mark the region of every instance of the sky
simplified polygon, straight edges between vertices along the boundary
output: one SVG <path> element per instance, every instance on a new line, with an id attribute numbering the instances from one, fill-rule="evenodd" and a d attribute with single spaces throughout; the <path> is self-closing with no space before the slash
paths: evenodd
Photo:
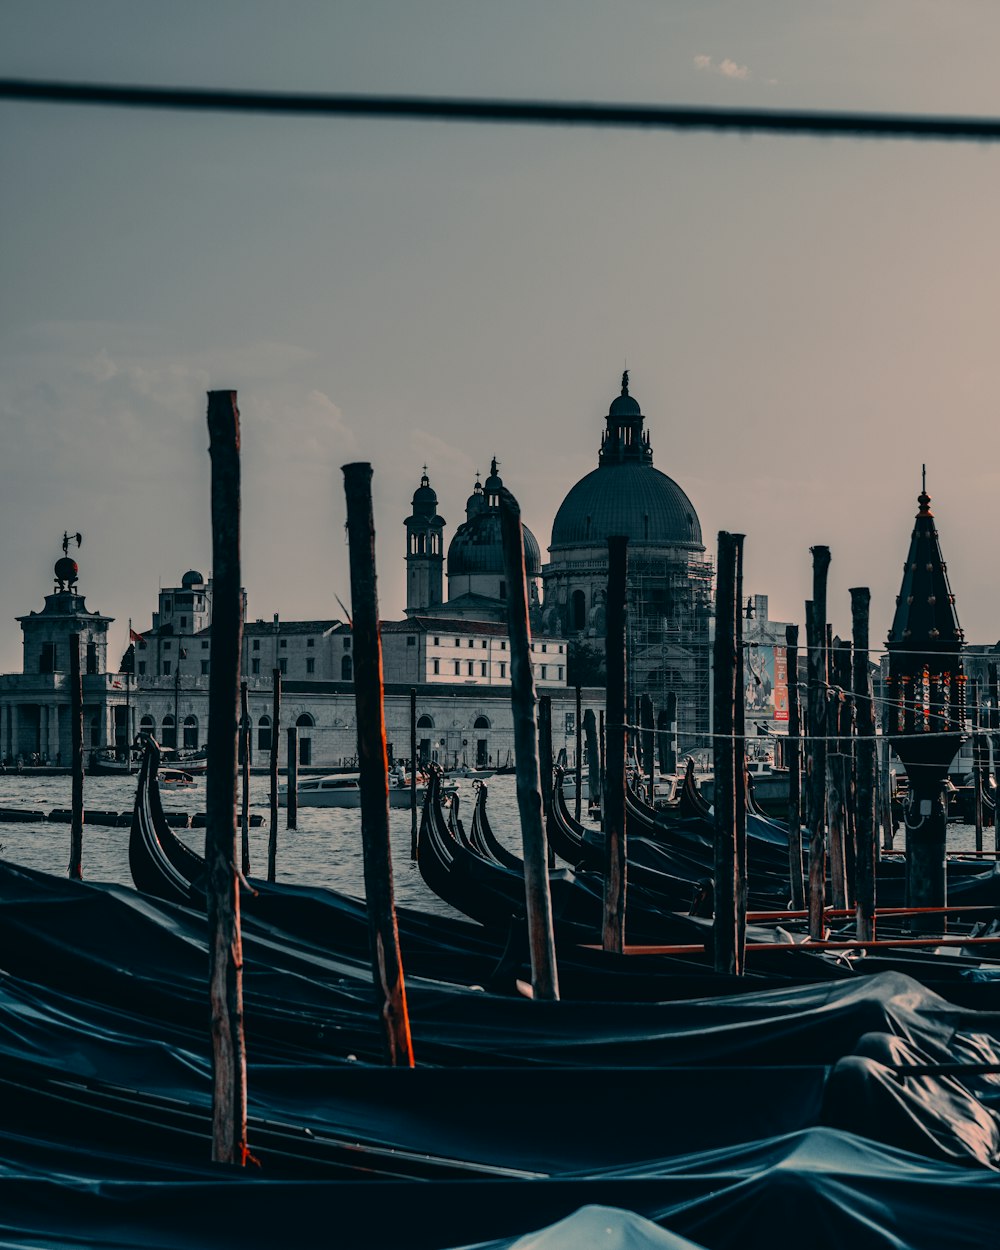
<path id="1" fill-rule="evenodd" d="M 650 432 L 656 466 L 681 484 L 697 509 L 710 555 L 719 529 L 745 533 L 745 592 L 769 595 L 772 619 L 802 622 L 811 587 L 809 546 L 830 545 L 830 618 L 836 632 L 850 632 L 849 586 L 871 586 L 873 640 L 885 640 L 925 464 L 960 620 L 970 642 L 1000 638 L 993 544 L 1000 480 L 997 434 L 1000 146 L 196 114 L 0 102 L 0 673 L 21 669 L 19 615 L 43 606 L 64 530 L 83 532 L 80 585 L 90 608 L 115 617 L 109 653 L 124 649 L 128 621 L 148 626 L 159 586 L 176 585 L 187 568 L 211 571 L 206 391 L 236 389 L 242 418 L 242 565 L 251 618 L 335 618 L 349 595 L 342 464 L 372 462 L 381 615 L 398 618 L 405 605 L 403 518 L 425 462 L 452 537 L 475 479 L 494 455 L 545 555 L 557 506 L 574 482 L 595 466 L 604 418 L 626 363 Z M 280 5 L 249 0 L 5 0 L 0 9 L 0 77 L 257 89 L 1000 115 L 1000 9 L 993 0 L 566 0 L 284 0 Z"/>

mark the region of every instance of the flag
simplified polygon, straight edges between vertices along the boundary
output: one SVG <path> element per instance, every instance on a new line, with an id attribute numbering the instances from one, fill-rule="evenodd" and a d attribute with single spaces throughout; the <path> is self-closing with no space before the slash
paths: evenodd
<path id="1" fill-rule="evenodd" d="M 115 680 L 111 684 L 113 689 L 122 689 L 122 685 L 120 681 Z"/>
<path id="2" fill-rule="evenodd" d="M 132 643 L 145 641 L 144 636 L 134 631 L 130 625 L 129 632 L 129 641 Z"/>

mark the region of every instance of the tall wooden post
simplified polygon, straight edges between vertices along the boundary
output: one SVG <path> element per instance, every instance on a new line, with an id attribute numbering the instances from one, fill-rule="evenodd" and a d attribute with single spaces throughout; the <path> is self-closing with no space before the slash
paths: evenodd
<path id="1" fill-rule="evenodd" d="M 559 999 L 559 990 L 548 867 L 547 841 L 542 816 L 542 780 L 536 720 L 536 700 L 532 670 L 528 596 L 520 507 L 509 491 L 503 490 L 500 497 L 501 531 L 511 654 L 511 697 L 513 717 L 517 802 L 521 822 L 527 919 L 534 997 L 547 1000 Z M 546 770 L 551 778 L 551 757 Z"/>
<path id="2" fill-rule="evenodd" d="M 606 712 L 603 708 L 599 709 L 598 748 L 601 809 L 601 826 L 603 831 L 605 826 L 606 786 L 606 757 L 607 749 L 606 726 Z"/>
<path id="3" fill-rule="evenodd" d="M 877 838 L 876 803 L 876 750 L 874 702 L 869 662 L 869 632 L 870 592 L 867 587 L 850 589 L 852 609 L 853 671 L 853 687 L 856 715 L 856 747 L 855 751 L 856 791 L 856 923 L 858 941 L 875 940 Z"/>
<path id="4" fill-rule="evenodd" d="M 84 813 L 83 710 L 83 697 L 79 633 L 71 633 L 69 637 L 70 660 L 71 734 L 71 843 L 68 874 L 71 879 L 82 880 L 82 845 Z"/>
<path id="5" fill-rule="evenodd" d="M 377 1012 L 385 1030 L 386 1053 L 389 1064 L 413 1067 L 413 1055 L 394 901 L 389 824 L 388 767 L 384 714 L 382 668 L 375 558 L 375 534 L 371 492 L 372 466 L 364 462 L 344 465 L 353 620 L 354 680 L 360 776 L 362 837 L 370 948 Z"/>
<path id="6" fill-rule="evenodd" d="M 992 769 L 996 784 L 995 795 L 1000 795 L 1000 731 L 1000 681 L 998 677 L 998 664 L 991 662 L 988 666 L 988 675 L 990 700 L 989 723 L 992 753 Z M 994 850 L 1000 853 L 1000 811 L 994 808 Z"/>
<path id="7" fill-rule="evenodd" d="M 716 601 L 716 630 L 713 660 L 713 727 L 715 835 L 714 846 L 715 878 L 714 965 L 717 972 L 741 974 L 745 932 L 741 934 L 741 909 L 745 926 L 745 904 L 740 909 L 745 876 L 745 764 L 743 754 L 742 724 L 743 688 L 739 677 L 741 600 L 739 584 L 742 560 L 742 536 L 720 531 L 718 538 Z"/>
<path id="8" fill-rule="evenodd" d="M 788 827 L 789 864 L 792 910 L 803 910 L 805 905 L 804 872 L 802 837 L 801 776 L 801 702 L 798 675 L 798 646 L 799 626 L 787 625 L 785 632 L 789 715 L 788 732 L 788 761 L 789 790 L 787 823 Z"/>
<path id="9" fill-rule="evenodd" d="M 655 783 L 656 775 L 654 709 L 650 696 L 645 692 L 640 698 L 640 716 L 643 769 L 645 774 L 649 805 L 652 806 L 655 800 Z"/>
<path id="10" fill-rule="evenodd" d="M 551 818 L 553 798 L 554 768 L 551 697 L 543 694 L 537 701 L 537 718 L 540 788 L 543 819 L 546 832 L 547 864 L 550 870 L 556 866 L 554 852 L 547 838 L 548 824 Z"/>
<path id="11" fill-rule="evenodd" d="M 240 728 L 242 774 L 241 817 L 242 869 L 245 878 L 250 874 L 249 819 L 250 735 L 248 703 L 248 682 L 244 678 L 240 684 L 240 705 L 241 709 Z"/>
<path id="12" fill-rule="evenodd" d="M 824 924 L 826 860 L 825 818 L 827 735 L 827 674 L 826 625 L 827 579 L 831 552 L 825 545 L 811 548 L 813 559 L 813 599 L 806 604 L 808 659 L 808 730 L 806 770 L 808 782 L 807 822 L 810 838 L 809 879 L 809 935 L 815 940 L 822 939 Z"/>
<path id="13" fill-rule="evenodd" d="M 286 729 L 286 828 L 292 830 L 297 829 L 297 787 L 298 769 L 297 746 L 297 726 L 289 725 Z"/>
<path id="14" fill-rule="evenodd" d="M 409 700 L 410 738 L 410 800 L 411 822 L 411 860 L 416 860 L 418 856 L 418 819 L 417 788 L 418 772 L 417 749 L 417 690 L 411 687 Z"/>
<path id="15" fill-rule="evenodd" d="M 844 707 L 840 669 L 841 640 L 837 637 L 829 649 L 828 662 L 831 672 L 831 680 L 837 688 L 831 691 L 827 703 L 827 729 L 830 740 L 827 745 L 826 768 L 826 802 L 828 826 L 829 866 L 832 906 L 841 909 L 848 907 L 846 853 L 846 805 L 843 787 L 843 770 L 842 759 L 844 746 L 841 723 Z"/>
<path id="16" fill-rule="evenodd" d="M 268 863 L 267 880 L 272 883 L 276 881 L 276 858 L 278 834 L 278 776 L 279 732 L 281 696 L 281 672 L 279 667 L 275 666 L 272 671 L 273 692 L 272 697 L 272 720 L 269 765 L 270 787 L 270 823 L 268 847 Z"/>
<path id="17" fill-rule="evenodd" d="M 575 745 L 576 782 L 575 817 L 578 823 L 581 821 L 582 805 L 582 789 L 583 767 L 582 753 L 583 739 L 582 714 L 582 689 L 578 684 L 576 688 Z"/>
<path id="18" fill-rule="evenodd" d="M 599 805 L 601 794 L 600 767 L 596 727 L 596 719 L 593 709 L 588 708 L 584 716 L 584 730 L 588 762 L 589 810 L 593 810 L 596 801 Z"/>
<path id="19" fill-rule="evenodd" d="M 606 608 L 606 709 L 605 732 L 606 744 L 604 805 L 603 810 L 605 846 L 604 917 L 602 942 L 604 949 L 621 953 L 625 945 L 627 882 L 626 854 L 627 846 L 625 795 L 626 749 L 626 627 L 627 537 L 611 535 L 608 539 L 609 557 Z"/>
<path id="20" fill-rule="evenodd" d="M 240 555 L 240 430 L 235 391 L 209 391 L 208 416 L 211 463 L 211 505 L 213 548 L 213 613 L 206 774 L 206 834 L 205 849 L 210 966 L 210 995 L 213 1062 L 213 1161 L 241 1165 L 246 1163 L 246 1060 L 243 1022 L 242 959 L 236 837 L 237 731 L 242 633 L 242 605 Z"/>
<path id="21" fill-rule="evenodd" d="M 972 703 L 970 719 L 973 731 L 972 740 L 974 825 L 975 833 L 975 848 L 978 853 L 984 850 L 983 788 L 983 771 L 982 755 L 983 737 L 981 733 L 982 721 L 982 701 L 979 681 L 974 679 L 969 682 Z"/>
<path id="22" fill-rule="evenodd" d="M 743 975 L 745 958 L 748 880 L 747 805 L 748 776 L 746 762 L 745 713 L 745 649 L 743 643 L 743 554 L 744 534 L 733 534 L 735 585 L 734 612 L 735 692 L 733 710 L 733 727 L 734 789 L 735 805 L 734 810 L 735 858 L 734 895 L 736 906 L 736 973 Z"/>

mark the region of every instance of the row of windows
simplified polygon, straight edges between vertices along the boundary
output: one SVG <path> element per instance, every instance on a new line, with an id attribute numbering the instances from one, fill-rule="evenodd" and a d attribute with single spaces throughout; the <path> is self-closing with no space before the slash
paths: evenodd
<path id="1" fill-rule="evenodd" d="M 251 640 L 251 649 L 256 652 L 261 650 L 261 638 L 255 638 Z M 286 638 L 279 638 L 278 643 L 279 649 L 287 649 L 288 641 Z M 309 636 L 306 640 L 306 648 L 315 648 L 315 638 Z M 349 650 L 351 645 L 351 641 L 350 637 L 345 637 L 343 641 L 345 650 Z"/>
<path id="2" fill-rule="evenodd" d="M 59 662 L 58 648 L 56 642 L 43 642 L 41 648 L 39 663 L 39 673 L 54 673 L 60 670 L 58 666 Z M 98 651 L 97 644 L 93 642 L 87 642 L 85 653 L 84 672 L 91 675 L 98 673 Z"/>
<path id="3" fill-rule="evenodd" d="M 557 680 L 563 680 L 564 670 L 563 666 L 540 665 L 538 674 L 540 680 L 549 680 L 549 667 L 557 667 Z M 466 661 L 465 675 L 470 677 L 475 676 L 475 661 Z M 434 675 L 441 675 L 441 661 L 435 658 L 432 662 L 432 671 Z M 452 661 L 453 667 L 453 675 L 462 676 L 462 661 Z M 484 662 L 479 662 L 479 675 L 485 678 L 488 674 L 488 664 Z M 506 662 L 499 662 L 499 678 L 505 678 L 507 674 L 507 666 Z"/>
<path id="4" fill-rule="evenodd" d="M 541 653 L 548 653 L 548 643 L 532 643 L 530 648 L 533 653 L 540 649 Z M 507 639 L 499 639 L 499 649 L 503 651 L 507 650 Z M 477 641 L 471 638 L 465 641 L 467 648 L 474 648 Z M 460 637 L 455 637 L 453 643 L 454 647 L 462 647 L 462 641 Z M 437 646 L 442 645 L 441 636 L 433 636 L 433 643 Z M 479 640 L 480 649 L 486 649 L 488 645 L 487 640 Z M 563 654 L 564 644 L 557 644 L 557 654 Z M 408 638 L 408 644 L 412 645 L 412 640 Z"/>
<path id="5" fill-rule="evenodd" d="M 435 727 L 433 717 L 424 713 L 417 719 L 416 726 L 419 729 L 432 729 Z M 491 722 L 486 716 L 480 715 L 474 721 L 474 729 L 482 730 L 491 728 Z"/>

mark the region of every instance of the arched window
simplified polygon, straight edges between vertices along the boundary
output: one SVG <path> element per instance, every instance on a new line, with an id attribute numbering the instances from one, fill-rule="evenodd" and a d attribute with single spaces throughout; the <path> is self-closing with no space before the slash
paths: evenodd
<path id="1" fill-rule="evenodd" d="M 417 720 L 416 725 L 418 729 L 432 729 L 434 726 L 433 718 L 427 715 L 422 715 Z"/>
<path id="2" fill-rule="evenodd" d="M 139 726 L 139 731 L 142 736 L 155 737 L 156 726 L 154 718 L 149 715 L 145 715 L 140 719 Z"/>
<path id="3" fill-rule="evenodd" d="M 580 631 L 586 627 L 586 596 L 582 590 L 575 590 L 571 597 L 571 630 Z"/>
<path id="4" fill-rule="evenodd" d="M 183 741 L 184 749 L 197 749 L 199 744 L 198 741 L 198 719 L 194 715 L 190 715 L 185 718 L 183 726 Z"/>
<path id="5" fill-rule="evenodd" d="M 177 734 L 175 721 L 172 715 L 168 714 L 163 717 L 160 742 L 162 746 L 175 749 L 177 744 Z"/>
<path id="6" fill-rule="evenodd" d="M 484 716 L 480 716 L 475 719 L 474 726 L 475 729 L 489 729 L 491 726 L 489 719 Z"/>
<path id="7" fill-rule="evenodd" d="M 312 740 L 306 731 L 314 727 L 315 721 L 311 714 L 303 713 L 296 719 L 296 726 L 299 731 L 298 742 L 298 761 L 300 765 L 308 766 L 312 765 Z"/>
<path id="8" fill-rule="evenodd" d="M 299 728 L 310 728 L 314 726 L 315 722 L 313 716 L 307 713 L 303 713 L 296 719 L 296 726 Z"/>
<path id="9" fill-rule="evenodd" d="M 341 681 L 353 681 L 353 668 L 352 657 L 349 655 L 343 655 L 341 663 Z"/>
<path id="10" fill-rule="evenodd" d="M 270 751 L 271 747 L 272 735 L 270 718 L 266 715 L 260 717 L 258 724 L 258 751 Z"/>

